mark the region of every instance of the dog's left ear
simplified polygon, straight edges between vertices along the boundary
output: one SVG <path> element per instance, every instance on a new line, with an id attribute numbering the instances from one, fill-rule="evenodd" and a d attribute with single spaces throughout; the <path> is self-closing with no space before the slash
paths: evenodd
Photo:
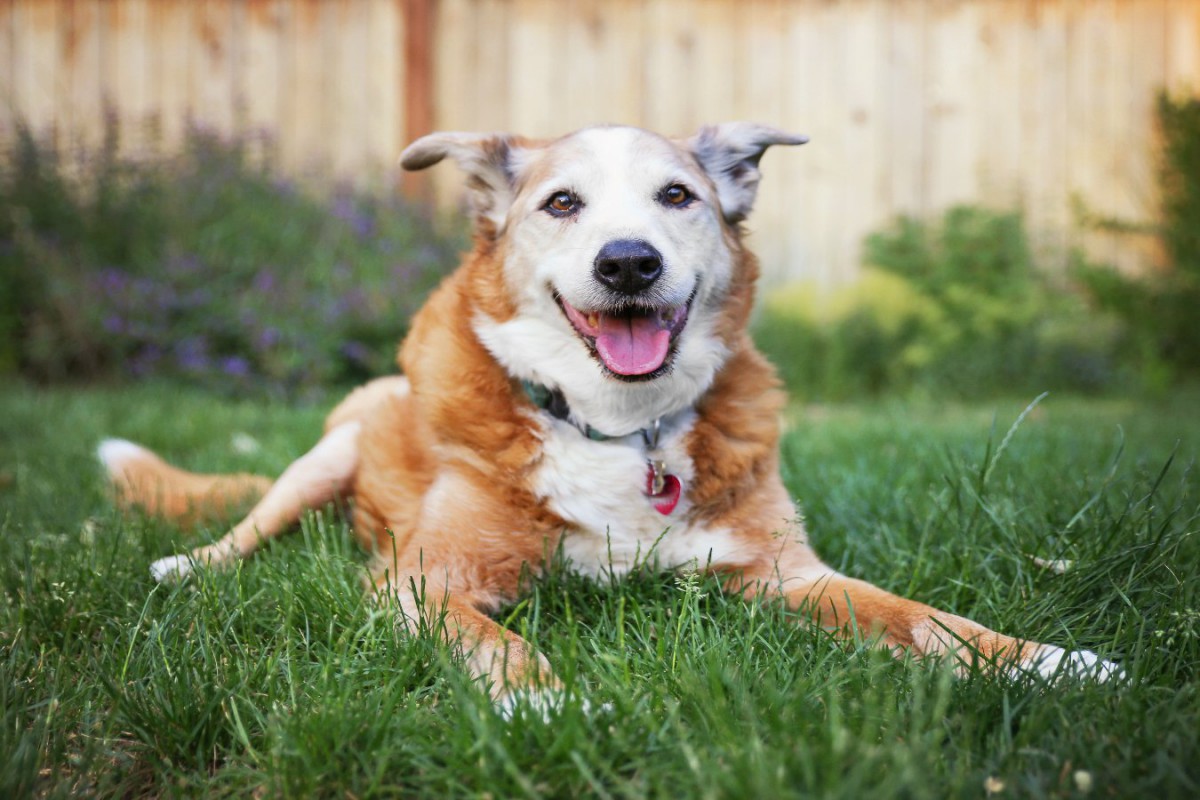
<path id="1" fill-rule="evenodd" d="M 749 122 L 731 122 L 703 128 L 685 143 L 716 186 L 723 215 L 729 223 L 739 223 L 747 217 L 754 203 L 761 175 L 758 168 L 759 161 L 767 148 L 773 145 L 801 145 L 808 141 L 808 137 L 790 134 L 771 127 Z"/>
<path id="2" fill-rule="evenodd" d="M 517 138 L 505 133 L 489 133 L 438 132 L 421 137 L 408 146 L 401 155 L 400 163 L 404 169 L 411 171 L 424 170 L 450 157 L 467 173 L 472 205 L 479 218 L 488 220 L 498 229 L 502 227 L 505 215 L 513 199 L 514 161 L 521 146 Z"/>

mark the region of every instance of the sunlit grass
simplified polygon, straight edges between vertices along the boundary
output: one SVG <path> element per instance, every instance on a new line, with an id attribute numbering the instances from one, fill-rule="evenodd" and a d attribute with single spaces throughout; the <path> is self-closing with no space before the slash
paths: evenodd
<path id="1" fill-rule="evenodd" d="M 154 586 L 149 561 L 220 534 L 216 527 L 190 534 L 147 519 L 120 519 L 105 501 L 91 452 L 102 435 L 139 439 L 193 469 L 277 472 L 316 436 L 325 408 L 234 402 L 166 385 L 123 391 L 0 390 L 0 698 L 0 795 L 413 796 L 982 797 L 987 787 L 1015 796 L 1195 796 L 1200 778 L 1200 610 L 1196 459 L 1200 444 L 1197 396 L 1182 394 L 1156 401 L 1044 399 L 999 448 L 1031 397 L 964 406 L 928 401 L 792 408 L 784 448 L 784 477 L 804 506 L 812 539 L 828 561 L 846 572 L 1017 635 L 1093 649 L 1121 662 L 1132 678 L 1128 685 L 1083 686 L 952 678 L 944 667 L 891 658 L 862 641 L 842 641 L 802 624 L 779 608 L 726 598 L 713 581 L 646 573 L 599 584 L 559 571 L 534 582 L 526 603 L 500 616 L 542 648 L 577 698 L 551 723 L 531 714 L 505 723 L 432 637 L 399 636 L 391 620 L 361 599 L 363 560 L 336 514 L 313 516 L 294 534 L 236 569 L 178 586 Z M 1033 558 L 1070 562 L 1064 575 L 1039 567 Z"/>

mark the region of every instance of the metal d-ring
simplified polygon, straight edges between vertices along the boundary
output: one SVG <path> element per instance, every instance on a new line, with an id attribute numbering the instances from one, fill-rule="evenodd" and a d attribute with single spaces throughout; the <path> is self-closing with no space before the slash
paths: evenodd
<path id="1" fill-rule="evenodd" d="M 643 440 L 648 451 L 658 450 L 661 418 L 655 418 L 649 427 L 641 429 Z"/>

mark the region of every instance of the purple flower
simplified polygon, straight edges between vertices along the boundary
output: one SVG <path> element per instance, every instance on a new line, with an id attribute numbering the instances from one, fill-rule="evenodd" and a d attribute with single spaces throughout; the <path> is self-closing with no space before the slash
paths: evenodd
<path id="1" fill-rule="evenodd" d="M 276 279 L 274 273 L 269 269 L 264 268 L 257 273 L 253 282 L 253 287 L 255 291 L 266 294 L 272 292 L 276 284 Z"/>
<path id="2" fill-rule="evenodd" d="M 367 295 L 362 289 L 353 288 L 341 295 L 329 310 L 328 317 L 334 320 L 346 315 L 354 314 L 364 309 L 367 304 Z"/>
<path id="3" fill-rule="evenodd" d="M 124 271 L 114 268 L 106 268 L 101 271 L 98 277 L 97 283 L 100 290 L 110 295 L 119 293 L 125 289 L 129 283 L 128 275 Z"/>
<path id="4" fill-rule="evenodd" d="M 361 365 L 365 365 L 369 364 L 371 356 L 371 352 L 369 348 L 361 342 L 355 341 L 350 341 L 343 344 L 340 348 L 342 355 L 351 361 Z"/>
<path id="5" fill-rule="evenodd" d="M 417 267 L 410 262 L 398 262 L 394 263 L 391 269 L 391 274 L 394 279 L 402 284 L 407 284 L 413 281 L 418 272 Z"/>
<path id="6" fill-rule="evenodd" d="M 189 308 L 203 307 L 211 302 L 212 298 L 212 294 L 210 290 L 202 288 L 191 291 L 181 299 L 181 303 L 182 307 Z"/>
<path id="7" fill-rule="evenodd" d="M 260 350 L 266 350 L 270 349 L 279 343 L 282 337 L 278 329 L 272 327 L 268 327 L 260 331 L 256 338 L 256 347 Z"/>
<path id="8" fill-rule="evenodd" d="M 208 368 L 210 364 L 207 341 L 200 337 L 188 337 L 177 344 L 174 352 L 175 360 L 179 367 L 189 372 L 200 372 Z"/>
<path id="9" fill-rule="evenodd" d="M 374 232 L 375 226 L 374 219 L 368 214 L 363 212 L 351 196 L 341 195 L 335 199 L 331 208 L 331 212 L 334 217 L 346 223 L 355 233 L 359 238 L 364 239 L 370 237 Z"/>
<path id="10" fill-rule="evenodd" d="M 162 352 L 160 348 L 154 345 L 147 345 L 139 350 L 139 352 L 129 361 L 128 368 L 131 374 L 138 377 L 144 376 L 150 373 L 155 365 L 161 360 Z"/>
<path id="11" fill-rule="evenodd" d="M 167 263 L 166 268 L 166 273 L 170 275 L 184 276 L 196 272 L 202 268 L 203 264 L 197 256 L 190 254 L 170 258 Z"/>
<path id="12" fill-rule="evenodd" d="M 250 364 L 244 358 L 237 356 L 231 356 L 223 359 L 221 363 L 221 370 L 227 375 L 238 377 L 247 377 L 250 373 Z"/>

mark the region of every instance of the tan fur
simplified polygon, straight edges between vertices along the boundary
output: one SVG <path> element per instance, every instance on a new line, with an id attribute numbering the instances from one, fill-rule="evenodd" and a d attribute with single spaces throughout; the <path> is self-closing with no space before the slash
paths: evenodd
<path id="1" fill-rule="evenodd" d="M 355 532 L 375 557 L 374 588 L 379 598 L 395 603 L 405 617 L 439 623 L 448 641 L 462 646 L 470 671 L 488 681 L 497 699 L 532 685 L 556 686 L 550 667 L 528 644 L 486 615 L 518 597 L 523 570 L 542 570 L 564 534 L 579 526 L 559 515 L 533 487 L 545 457 L 546 419 L 483 343 L 473 326 L 483 317 L 500 324 L 519 317 L 518 288 L 506 282 L 508 228 L 497 230 L 496 164 L 516 148 L 546 148 L 553 156 L 535 162 L 512 189 L 514 207 L 528 207 L 521 189 L 553 174 L 554 159 L 575 158 L 580 139 L 562 145 L 451 134 L 419 141 L 406 162 L 420 169 L 450 153 L 471 165 L 480 210 L 474 249 L 417 314 L 398 358 L 404 377 L 383 378 L 355 391 L 328 416 L 325 438 L 272 486 L 259 506 L 221 541 L 192 553 L 195 562 L 214 564 L 250 553 L 262 540 L 283 532 L 303 510 L 339 497 L 353 498 Z M 719 218 L 720 236 L 733 264 L 727 288 L 713 300 L 714 335 L 728 356 L 697 402 L 685 445 L 696 473 L 687 486 L 686 519 L 669 523 L 734 542 L 720 558 L 699 564 L 724 578 L 729 591 L 781 599 L 831 629 L 853 625 L 892 646 L 927 654 L 954 652 L 964 663 L 979 655 L 1008 668 L 1056 650 L 998 634 L 976 623 L 894 595 L 825 567 L 809 547 L 797 512 L 779 476 L 779 417 L 786 402 L 775 373 L 745 333 L 759 269 L 755 257 L 744 249 L 740 226 Z M 148 454 L 111 472 L 120 497 L 166 517 L 182 518 L 199 502 L 224 502 L 266 488 L 262 479 L 189 475 Z M 771 142 L 798 143 L 766 128 L 751 130 Z M 717 197 L 716 182 L 708 180 L 704 198 Z"/>
<path id="2" fill-rule="evenodd" d="M 271 485 L 270 478 L 243 473 L 231 475 L 214 475 L 185 472 L 172 466 L 149 451 L 144 451 L 136 457 L 110 464 L 110 492 L 115 504 L 124 509 L 139 508 L 147 513 L 176 521 L 183 526 L 191 526 L 204 521 L 228 517 L 231 512 L 256 500 L 264 494 Z"/>

